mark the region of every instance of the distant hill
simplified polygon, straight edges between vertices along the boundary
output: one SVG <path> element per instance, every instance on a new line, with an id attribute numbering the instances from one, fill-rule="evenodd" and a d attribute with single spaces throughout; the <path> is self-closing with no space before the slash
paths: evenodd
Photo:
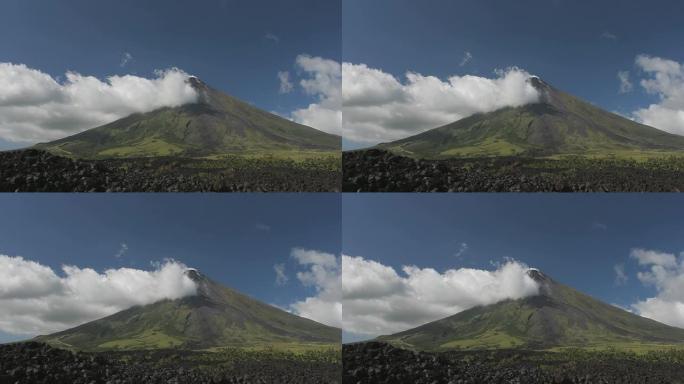
<path id="1" fill-rule="evenodd" d="M 541 272 L 533 269 L 527 272 L 540 286 L 540 294 L 516 300 L 507 300 L 491 305 L 475 307 L 452 316 L 392 335 L 379 337 L 378 340 L 386 341 L 399 346 L 422 350 L 475 349 L 548 349 L 569 347 L 588 348 L 614 348 L 638 349 L 654 344 L 676 344 L 684 346 L 684 329 L 672 327 L 628 312 L 612 305 L 606 304 L 565 285 L 560 284 Z"/>
<path id="2" fill-rule="evenodd" d="M 220 285 L 194 270 L 189 270 L 186 274 L 195 281 L 198 287 L 197 295 L 175 300 L 165 300 L 149 305 L 132 307 L 102 319 L 90 322 L 68 330 L 45 336 L 39 336 L 35 340 L 70 349 L 91 351 L 123 349 L 127 350 L 171 348 L 194 350 L 218 347 L 249 347 L 282 343 L 316 343 L 337 344 L 341 343 L 341 330 L 300 317 L 258 301 L 229 288 Z"/>
<path id="3" fill-rule="evenodd" d="M 224 155 L 233 155 L 290 157 L 295 158 L 320 152 L 340 153 L 341 149 L 341 138 L 291 121 L 259 109 L 210 87 L 195 77 L 190 77 L 188 81 L 199 94 L 199 102 L 172 108 L 162 108 L 151 112 L 134 114 L 111 123 L 51 142 L 38 144 L 36 148 L 71 157 L 92 159 L 169 156 L 188 157 L 220 157 Z"/>
<path id="4" fill-rule="evenodd" d="M 510 107 L 487 113 L 476 114 L 453 123 L 393 142 L 380 144 L 378 148 L 386 149 L 405 156 L 434 159 L 454 157 L 510 156 L 515 155 L 534 157 L 560 155 L 636 157 L 646 153 L 671 152 L 684 152 L 684 137 L 667 133 L 603 110 L 585 101 L 556 89 L 539 78 L 532 77 L 528 80 L 540 93 L 540 102 L 514 108 Z"/>

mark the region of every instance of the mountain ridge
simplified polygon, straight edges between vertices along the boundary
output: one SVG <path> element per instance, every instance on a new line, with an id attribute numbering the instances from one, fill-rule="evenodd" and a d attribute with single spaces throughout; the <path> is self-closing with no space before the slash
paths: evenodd
<path id="1" fill-rule="evenodd" d="M 539 270 L 531 269 L 527 274 L 539 284 L 539 294 L 515 300 L 511 299 L 489 305 L 474 307 L 451 316 L 391 335 L 381 336 L 376 339 L 412 349 L 427 350 L 471 349 L 530 349 L 541 350 L 572 347 L 577 348 L 637 348 L 641 345 L 684 345 L 684 329 L 673 327 L 633 314 L 615 306 L 604 303 L 563 284 L 557 282 Z"/>
<path id="2" fill-rule="evenodd" d="M 300 343 L 325 344 L 338 343 L 341 338 L 341 330 L 321 324 L 309 319 L 303 318 L 259 301 L 232 289 L 220 285 L 195 270 L 190 269 L 185 273 L 197 284 L 197 294 L 173 300 L 167 299 L 143 306 L 135 306 L 100 319 L 49 335 L 39 336 L 34 339 L 56 346 L 88 351 L 174 348 L 188 350 L 198 350 L 225 347 L 249 347 L 279 343 Z"/>
<path id="3" fill-rule="evenodd" d="M 486 113 L 478 113 L 451 123 L 396 141 L 378 144 L 376 148 L 385 149 L 404 156 L 434 159 L 457 157 L 522 156 L 539 157 L 564 155 L 605 156 L 633 156 L 640 153 L 678 152 L 684 150 L 684 137 L 668 133 L 603 110 L 585 101 L 555 88 L 535 75 L 527 80 L 541 94 L 538 102 L 516 107 L 507 107 Z"/>
<path id="4" fill-rule="evenodd" d="M 166 107 L 143 113 L 135 113 L 112 122 L 52 142 L 36 144 L 34 148 L 46 150 L 55 154 L 71 157 L 93 159 L 170 156 L 200 158 L 233 155 L 270 155 L 296 158 L 303 155 L 314 156 L 319 153 L 339 152 L 341 148 L 341 138 L 291 121 L 279 116 L 262 110 L 209 86 L 196 77 L 192 76 L 186 80 L 198 94 L 197 102 L 174 107 Z"/>

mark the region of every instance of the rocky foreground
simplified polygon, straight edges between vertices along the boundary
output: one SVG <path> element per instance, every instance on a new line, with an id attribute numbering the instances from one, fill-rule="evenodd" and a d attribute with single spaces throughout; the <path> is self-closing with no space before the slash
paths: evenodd
<path id="1" fill-rule="evenodd" d="M 659 383 L 684 383 L 684 356 L 679 352 L 644 355 L 604 352 L 591 352 L 559 353 L 515 351 L 483 351 L 436 353 L 420 353 L 396 348 L 384 343 L 370 342 L 343 346 L 343 384 L 384 383 L 391 384 L 446 384 L 517 383 L 540 384 L 554 383 L 558 384 Z"/>
<path id="2" fill-rule="evenodd" d="M 372 149 L 343 153 L 343 175 L 342 188 L 344 192 L 678 192 L 684 190 L 684 159 L 663 159 L 648 161 L 571 159 L 557 160 L 509 157 L 499 158 L 432 160 L 420 160 L 397 155 L 383 150 Z"/>
<path id="3" fill-rule="evenodd" d="M 233 360 L 224 360 L 221 355 L 210 353 L 199 354 L 168 351 L 124 354 L 116 353 L 74 353 L 38 343 L 23 343 L 19 344 L 0 345 L 0 384 L 162 384 L 230 384 L 263 383 L 302 384 L 339 383 L 341 366 L 337 363 L 322 361 L 306 361 L 294 358 L 272 358 L 260 360 L 240 358 Z"/>
<path id="4" fill-rule="evenodd" d="M 0 191 L 5 192 L 209 192 L 339 192 L 341 173 L 328 164 L 302 164 L 285 161 L 231 160 L 211 160 L 168 158 L 93 160 L 77 160 L 53 155 L 45 151 L 29 149 L 25 150 L 0 152 Z"/>

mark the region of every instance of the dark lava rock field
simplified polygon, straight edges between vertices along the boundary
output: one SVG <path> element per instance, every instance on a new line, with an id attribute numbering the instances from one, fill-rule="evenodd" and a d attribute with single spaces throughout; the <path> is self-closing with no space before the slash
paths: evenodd
<path id="1" fill-rule="evenodd" d="M 684 357 L 681 352 L 647 354 L 642 356 L 624 353 L 592 352 L 559 353 L 509 350 L 430 353 L 417 352 L 396 348 L 384 343 L 370 342 L 343 346 L 343 384 L 383 383 L 392 384 L 462 384 L 515 383 L 538 384 L 546 383 L 569 384 L 597 384 L 620 383 L 629 384 L 656 383 L 684 383 Z"/>
<path id="2" fill-rule="evenodd" d="M 299 164 L 287 161 L 232 160 L 213 160 L 165 158 L 118 159 L 106 160 L 77 160 L 53 155 L 44 151 L 29 149 L 23 150 L 0 152 L 0 191 L 5 192 L 273 192 L 336 192 L 340 190 L 341 171 L 332 164 Z"/>
<path id="3" fill-rule="evenodd" d="M 513 157 L 436 160 L 420 160 L 397 155 L 383 150 L 372 149 L 343 152 L 343 170 L 342 191 L 347 192 L 679 192 L 684 190 L 684 159 L 660 159 L 641 162 L 614 159 L 594 160 L 581 158 L 557 160 Z"/>
<path id="4" fill-rule="evenodd" d="M 341 365 L 333 362 L 311 362 L 293 359 L 246 360 L 242 359 L 226 368 L 225 361 L 212 365 L 213 358 L 211 353 L 200 355 L 185 352 L 171 351 L 128 353 L 74 353 L 66 350 L 56 349 L 40 343 L 21 343 L 19 344 L 0 345 L 0 384 L 182 384 L 227 384 L 266 383 L 299 384 L 340 383 Z M 211 367 L 202 369 L 196 367 L 198 359 Z"/>

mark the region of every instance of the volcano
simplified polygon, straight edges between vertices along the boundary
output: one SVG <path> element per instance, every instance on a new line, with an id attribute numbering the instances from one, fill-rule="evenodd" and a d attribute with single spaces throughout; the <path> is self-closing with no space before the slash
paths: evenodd
<path id="1" fill-rule="evenodd" d="M 476 114 L 449 124 L 394 142 L 379 144 L 377 148 L 385 149 L 404 156 L 431 159 L 439 159 L 457 157 L 481 157 L 506 156 L 542 157 L 564 155 L 573 155 L 593 157 L 634 157 L 649 153 L 656 154 L 661 153 L 670 154 L 684 150 L 684 137 L 668 133 L 603 110 L 587 102 L 555 88 L 539 78 L 531 77 L 527 80 L 539 93 L 539 102 L 517 107 L 509 107 L 486 113 Z"/>
<path id="2" fill-rule="evenodd" d="M 612 305 L 604 303 L 556 281 L 542 272 L 531 268 L 527 273 L 538 284 L 539 294 L 520 299 L 503 301 L 492 305 L 475 307 L 452 316 L 392 335 L 379 337 L 378 340 L 413 349 L 432 351 L 455 349 L 527 349 L 542 350 L 567 347 L 588 348 L 635 348 L 646 345 L 682 345 L 684 341 L 684 329 L 668 326 L 653 320 L 641 317 Z"/>
<path id="3" fill-rule="evenodd" d="M 177 107 L 168 107 L 145 113 L 137 113 L 105 125 L 48 143 L 37 144 L 34 148 L 43 149 L 57 155 L 88 159 L 128 158 L 171 156 L 193 158 L 219 158 L 224 155 L 275 156 L 299 158 L 303 155 L 330 152 L 339 153 L 341 149 L 341 138 L 291 121 L 259 109 L 213 88 L 195 77 L 190 77 L 188 81 L 198 94 L 198 102 Z"/>
<path id="4" fill-rule="evenodd" d="M 197 294 L 176 300 L 164 300 L 149 305 L 132 307 L 107 317 L 47 336 L 40 336 L 35 339 L 58 347 L 87 351 L 152 349 L 170 348 L 188 350 L 197 350 L 221 347 L 247 347 L 285 343 L 305 343 L 340 344 L 342 330 L 300 317 L 261 302 L 217 283 L 195 270 L 185 272 L 197 285 Z"/>

